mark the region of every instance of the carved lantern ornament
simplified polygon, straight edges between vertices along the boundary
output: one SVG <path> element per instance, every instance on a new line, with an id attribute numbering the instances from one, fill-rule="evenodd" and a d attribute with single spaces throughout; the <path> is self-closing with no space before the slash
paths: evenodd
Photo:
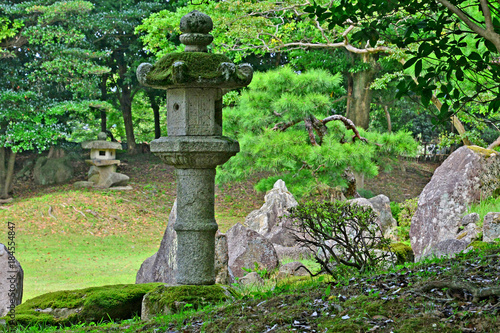
<path id="1" fill-rule="evenodd" d="M 214 28 L 210 16 L 197 11 L 192 11 L 180 20 L 180 29 L 183 33 L 179 39 L 185 46 L 185 52 L 167 54 L 153 65 L 146 63 L 141 64 L 137 70 L 137 78 L 142 85 L 167 90 L 167 122 L 168 136 L 153 140 L 150 145 L 151 151 L 157 155 L 166 163 L 176 167 L 177 179 L 177 220 L 174 228 L 177 233 L 178 246 L 177 257 L 177 284 L 214 284 L 214 236 L 218 228 L 214 218 L 214 189 L 215 167 L 224 163 L 239 151 L 239 143 L 235 140 L 222 136 L 222 95 L 229 90 L 247 86 L 251 81 L 254 69 L 248 64 L 235 65 L 226 55 L 208 53 L 207 47 L 214 38 L 208 33 Z"/>

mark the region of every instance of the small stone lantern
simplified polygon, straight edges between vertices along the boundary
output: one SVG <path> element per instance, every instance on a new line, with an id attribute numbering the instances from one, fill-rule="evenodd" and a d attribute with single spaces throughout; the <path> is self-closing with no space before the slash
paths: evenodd
<path id="1" fill-rule="evenodd" d="M 181 42 L 186 45 L 185 52 L 167 54 L 154 65 L 145 63 L 138 66 L 137 77 L 141 84 L 154 88 L 167 90 L 167 122 L 168 136 L 153 140 L 150 145 L 151 151 L 157 155 L 166 163 L 176 168 L 177 182 L 177 220 L 174 228 L 177 234 L 177 284 L 187 284 L 198 285 L 215 283 L 214 268 L 214 258 L 215 236 L 218 227 L 214 217 L 214 183 L 216 166 L 224 163 L 239 151 L 239 144 L 235 140 L 222 136 L 222 95 L 229 90 L 246 86 L 251 82 L 253 71 L 249 64 L 236 65 L 224 55 L 207 53 L 207 47 L 214 38 L 208 34 L 213 28 L 211 17 L 197 11 L 191 11 L 180 20 L 180 29 L 183 33 L 180 37 Z"/>
<path id="2" fill-rule="evenodd" d="M 130 177 L 116 172 L 117 168 L 120 164 L 120 161 L 116 159 L 116 149 L 122 149 L 122 145 L 117 142 L 112 142 L 106 141 L 107 133 L 101 132 L 98 136 L 98 140 L 83 142 L 81 147 L 85 149 L 90 149 L 90 159 L 85 162 L 91 166 L 88 174 L 89 178 L 87 183 L 91 186 L 102 188 L 107 188 L 126 185 Z"/>

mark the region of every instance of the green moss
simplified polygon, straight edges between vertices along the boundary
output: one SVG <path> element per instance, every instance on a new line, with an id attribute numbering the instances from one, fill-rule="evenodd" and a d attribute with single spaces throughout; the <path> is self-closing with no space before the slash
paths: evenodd
<path id="1" fill-rule="evenodd" d="M 172 65 L 178 61 L 183 61 L 185 72 L 182 73 L 188 76 L 183 80 L 187 82 L 198 80 L 200 77 L 204 79 L 213 79 L 219 77 L 222 73 L 218 69 L 220 64 L 224 62 L 232 62 L 229 58 L 224 55 L 199 52 L 183 52 L 179 53 L 171 53 L 166 55 L 159 60 L 155 64 L 147 75 L 147 81 L 152 84 L 161 85 L 167 85 L 172 84 Z"/>
<path id="2" fill-rule="evenodd" d="M 496 154 L 499 153 L 495 151 L 495 150 L 483 148 L 478 146 L 467 146 L 468 148 L 477 153 L 487 158 L 489 158 L 492 154 Z"/>
<path id="3" fill-rule="evenodd" d="M 144 295 L 152 290 L 160 284 L 158 283 L 151 283 L 147 284 L 116 285 L 88 288 L 84 289 L 53 292 L 42 295 L 29 300 L 16 307 L 16 323 L 23 325 L 30 325 L 38 323 L 45 323 L 51 325 L 64 325 L 75 324 L 79 322 L 97 322 L 110 319 L 117 320 L 132 318 L 136 314 L 140 313 L 142 299 Z M 50 313 L 41 311 L 48 309 L 62 309 Z M 11 321 L 9 317 L 3 317 L 7 322 Z"/>
<path id="4" fill-rule="evenodd" d="M 471 243 L 470 246 L 472 246 L 474 250 L 483 250 L 488 249 L 492 247 L 488 242 L 479 241 L 475 241 Z"/>
<path id="5" fill-rule="evenodd" d="M 145 299 L 148 305 L 150 315 L 175 313 L 181 311 L 186 307 L 197 309 L 201 308 L 207 305 L 211 305 L 219 303 L 235 297 L 237 294 L 232 288 L 224 287 L 220 285 L 199 285 L 169 286 L 161 285 L 150 292 Z"/>
<path id="6" fill-rule="evenodd" d="M 414 255 L 411 247 L 402 242 L 397 242 L 399 243 L 394 243 L 390 245 L 392 252 L 396 255 L 397 259 L 397 264 L 402 264 L 406 262 L 414 262 Z"/>

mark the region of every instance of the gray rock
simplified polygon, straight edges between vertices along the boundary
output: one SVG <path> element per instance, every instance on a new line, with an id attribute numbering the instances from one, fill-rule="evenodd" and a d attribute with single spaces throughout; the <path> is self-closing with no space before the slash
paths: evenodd
<path id="1" fill-rule="evenodd" d="M 128 182 L 129 178 L 129 176 L 115 172 L 110 172 L 112 173 L 106 174 L 101 173 L 100 176 L 99 181 L 96 185 L 97 187 L 108 188 L 118 186 L 126 186 Z"/>
<path id="2" fill-rule="evenodd" d="M 162 282 L 170 284 L 176 284 L 177 264 L 177 234 L 174 229 L 177 218 L 177 199 L 173 205 L 169 218 L 168 224 L 159 248 L 158 252 L 145 260 L 142 264 L 136 275 L 136 283 Z M 229 284 L 230 276 L 228 269 L 228 252 L 226 235 L 218 233 L 215 238 L 215 271 L 216 283 L 223 284 Z"/>
<path id="3" fill-rule="evenodd" d="M 176 275 L 177 265 L 176 261 L 177 247 L 177 236 L 174 227 L 177 217 L 177 201 L 175 201 L 169 216 L 168 224 L 159 248 L 158 252 L 144 261 L 136 276 L 136 283 L 162 282 L 172 284 L 176 284 Z M 152 258 L 154 258 L 153 264 L 151 264 Z"/>
<path id="4" fill-rule="evenodd" d="M 23 280 L 24 274 L 21 265 L 17 260 L 7 249 L 4 245 L 0 243 L 0 317 L 7 315 L 11 309 L 22 303 L 23 287 Z"/>
<path id="5" fill-rule="evenodd" d="M 88 181 L 78 181 L 74 183 L 73 186 L 77 188 L 90 188 L 94 186 L 94 182 Z"/>
<path id="6" fill-rule="evenodd" d="M 292 235 L 287 229 L 292 221 L 286 218 L 279 218 L 287 213 L 288 209 L 297 206 L 297 202 L 293 196 L 288 190 L 284 182 L 280 178 L 274 185 L 273 189 L 266 194 L 264 204 L 260 209 L 252 211 L 246 218 L 244 224 L 247 227 L 257 232 L 270 240 L 273 244 L 277 244 L 283 246 L 294 246 L 296 243 Z"/>
<path id="7" fill-rule="evenodd" d="M 228 268 L 228 264 L 229 258 L 228 251 L 227 236 L 217 231 L 215 238 L 215 263 L 214 268 L 216 276 L 215 277 L 215 283 L 218 284 L 228 285 L 230 282 L 230 278 Z"/>
<path id="8" fill-rule="evenodd" d="M 310 258 L 311 256 L 315 254 L 315 250 L 314 252 L 305 247 L 299 246 L 300 245 L 292 246 L 282 246 L 277 244 L 273 244 L 279 259 L 280 260 L 286 259 L 299 260 Z"/>
<path id="9" fill-rule="evenodd" d="M 455 256 L 456 254 L 466 250 L 469 244 L 468 242 L 452 238 L 436 243 L 432 248 L 430 253 L 437 257 L 447 256 L 451 258 Z"/>
<path id="10" fill-rule="evenodd" d="M 235 277 L 242 277 L 247 273 L 241 268 L 254 268 L 256 263 L 267 269 L 269 271 L 275 269 L 279 263 L 277 254 L 272 244 L 265 238 L 255 231 L 245 227 L 237 222 L 226 234 L 228 246 L 229 260 L 228 265 Z"/>
<path id="11" fill-rule="evenodd" d="M 136 275 L 136 284 L 154 282 L 153 274 L 153 267 L 156 260 L 157 254 L 158 253 L 156 253 L 146 259 L 141 265 L 139 270 Z"/>
<path id="12" fill-rule="evenodd" d="M 278 275 L 278 279 L 281 279 L 292 276 L 305 276 L 309 275 L 309 274 L 301 262 L 289 262 L 289 263 L 282 265 L 279 270 Z"/>
<path id="13" fill-rule="evenodd" d="M 472 213 L 464 216 L 461 221 L 461 226 L 466 226 L 471 223 L 476 224 L 478 223 L 480 219 L 480 215 L 477 213 Z"/>
<path id="14" fill-rule="evenodd" d="M 436 170 L 431 180 L 424 188 L 419 198 L 418 207 L 411 223 L 410 236 L 411 245 L 414 252 L 416 261 L 432 253 L 432 249 L 441 241 L 456 237 L 462 222 L 462 217 L 469 205 L 477 202 L 482 198 L 490 197 L 495 191 L 500 190 L 500 159 L 495 151 L 473 146 L 464 146 L 452 153 Z"/>
<path id="15" fill-rule="evenodd" d="M 242 285 L 248 286 L 251 285 L 263 285 L 264 283 L 264 281 L 257 272 L 250 272 L 244 276 L 240 278 L 239 278 L 238 282 Z"/>
<path id="16" fill-rule="evenodd" d="M 47 185 L 60 184 L 68 182 L 73 176 L 74 169 L 70 164 L 68 158 L 65 157 L 61 158 L 53 158 L 49 159 L 45 157 L 41 157 L 36 160 L 35 166 L 33 170 L 33 175 L 35 183 L 41 185 Z"/>
<path id="17" fill-rule="evenodd" d="M 356 204 L 363 207 L 368 207 L 372 209 L 377 216 L 376 222 L 379 226 L 382 233 L 386 238 L 390 238 L 394 240 L 396 238 L 395 234 L 397 222 L 392 216 L 390 208 L 390 202 L 388 197 L 382 194 L 370 199 L 363 198 L 359 198 L 348 200 L 351 204 Z"/>
<path id="18" fill-rule="evenodd" d="M 389 238 L 393 238 L 396 233 L 397 222 L 392 215 L 390 204 L 390 201 L 388 197 L 382 194 L 379 195 L 372 198 L 368 199 L 372 206 L 374 211 L 378 213 L 378 222 L 384 235 Z"/>
<path id="19" fill-rule="evenodd" d="M 491 212 L 485 215 L 483 222 L 483 241 L 486 242 L 491 242 L 495 240 L 493 239 L 500 238 L 500 212 Z"/>
<path id="20" fill-rule="evenodd" d="M 465 241 L 468 244 L 472 243 L 473 241 L 480 240 L 479 237 L 480 239 L 481 228 L 479 227 L 474 223 L 468 223 L 467 225 L 460 227 L 459 228 L 459 232 L 457 236 L 455 237 L 456 239 Z"/>

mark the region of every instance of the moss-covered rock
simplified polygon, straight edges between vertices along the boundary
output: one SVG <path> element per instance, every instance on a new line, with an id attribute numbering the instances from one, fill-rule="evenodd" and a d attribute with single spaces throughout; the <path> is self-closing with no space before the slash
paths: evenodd
<path id="1" fill-rule="evenodd" d="M 140 313 L 142 300 L 145 294 L 146 294 L 162 283 L 150 283 L 146 284 L 114 285 L 88 288 L 77 290 L 60 291 L 48 293 L 29 300 L 16 307 L 16 313 L 15 320 L 17 324 L 26 325 L 30 325 L 38 323 L 45 323 L 49 325 L 66 325 L 75 324 L 81 322 L 99 322 L 105 320 L 118 320 L 129 319 Z M 12 323 L 11 317 L 4 317 L 5 321 Z"/>
<path id="2" fill-rule="evenodd" d="M 414 262 L 414 255 L 411 247 L 406 244 L 402 242 L 397 242 L 399 243 L 394 243 L 390 245 L 392 252 L 396 255 L 397 259 L 396 264 L 403 264 L 406 262 Z"/>
<path id="3" fill-rule="evenodd" d="M 146 295 L 143 300 L 141 316 L 141 320 L 148 320 L 153 317 L 159 315 L 176 313 L 189 308 L 197 309 L 212 304 L 216 304 L 230 299 L 234 299 L 237 294 L 232 288 L 221 285 L 189 285 L 177 286 L 161 285 Z"/>
<path id="4" fill-rule="evenodd" d="M 482 241 L 474 241 L 468 246 L 473 246 L 471 247 L 475 250 L 483 250 L 488 249 L 493 247 L 493 244 L 491 243 L 486 242 Z"/>

